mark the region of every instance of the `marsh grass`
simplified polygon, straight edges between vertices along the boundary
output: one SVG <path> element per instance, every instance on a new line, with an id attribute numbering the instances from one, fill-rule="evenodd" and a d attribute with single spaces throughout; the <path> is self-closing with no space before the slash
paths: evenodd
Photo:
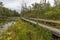
<path id="1" fill-rule="evenodd" d="M 6 31 L 1 35 L 1 39 L 0 40 L 51 40 L 51 36 L 52 36 L 50 31 L 48 31 L 45 29 L 40 27 L 40 26 L 29 23 L 24 21 L 20 19 L 19 18 L 16 24 L 17 25 L 13 25 Z"/>

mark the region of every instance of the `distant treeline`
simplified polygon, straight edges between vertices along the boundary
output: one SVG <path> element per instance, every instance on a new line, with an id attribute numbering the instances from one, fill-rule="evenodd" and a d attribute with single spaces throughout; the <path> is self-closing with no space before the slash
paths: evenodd
<path id="1" fill-rule="evenodd" d="M 16 16 L 20 16 L 19 13 L 14 10 L 11 10 L 7 8 L 3 7 L 3 3 L 1 1 L 0 3 L 0 17 L 11 17 Z"/>
<path id="2" fill-rule="evenodd" d="M 47 19 L 60 20 L 60 1 L 58 0 L 54 0 L 54 5 L 52 7 L 49 2 L 47 3 L 46 4 L 46 0 L 42 1 L 39 3 L 32 4 L 32 7 L 27 8 L 25 3 L 25 6 L 22 6 L 21 16 L 26 17 L 27 17 L 40 18 Z"/>

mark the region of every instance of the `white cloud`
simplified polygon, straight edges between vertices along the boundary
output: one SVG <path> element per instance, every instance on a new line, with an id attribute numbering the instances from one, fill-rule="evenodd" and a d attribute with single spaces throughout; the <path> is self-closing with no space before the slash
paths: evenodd
<path id="1" fill-rule="evenodd" d="M 6 7 L 11 8 L 15 8 L 19 6 L 20 5 L 19 2 L 12 2 L 14 3 L 10 3 L 3 5 Z"/>
<path id="2" fill-rule="evenodd" d="M 15 9 L 16 10 L 21 7 L 21 1 L 17 0 L 13 0 L 15 1 L 8 1 L 8 2 L 4 4 L 4 6 L 10 9 Z"/>
<path id="3" fill-rule="evenodd" d="M 4 6 L 10 9 L 14 10 L 15 9 L 16 10 L 20 10 L 21 9 L 21 5 L 23 2 L 23 0 L 0 0 L 1 1 L 3 2 Z M 31 4 L 36 2 L 40 3 L 40 0 L 24 0 L 27 4 L 28 6 L 31 5 Z M 53 1 L 51 0 L 50 1 L 53 6 L 52 2 L 53 4 Z"/>

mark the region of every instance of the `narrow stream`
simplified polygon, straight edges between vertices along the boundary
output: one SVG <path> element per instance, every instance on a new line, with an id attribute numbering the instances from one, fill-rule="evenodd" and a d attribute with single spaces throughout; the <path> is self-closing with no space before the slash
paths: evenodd
<path id="1" fill-rule="evenodd" d="M 3 25 L 2 24 L 2 28 L 0 28 L 0 33 L 3 32 L 8 29 L 11 25 L 17 23 L 13 21 L 12 21 L 7 23 Z"/>

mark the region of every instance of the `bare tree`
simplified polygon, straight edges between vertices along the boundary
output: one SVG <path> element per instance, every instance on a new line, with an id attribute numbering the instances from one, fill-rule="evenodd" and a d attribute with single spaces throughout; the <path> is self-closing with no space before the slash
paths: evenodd
<path id="1" fill-rule="evenodd" d="M 46 0 L 41 0 L 40 2 L 42 5 L 43 9 L 47 8 L 46 7 Z"/>
<path id="2" fill-rule="evenodd" d="M 27 9 L 27 5 L 25 1 L 23 0 L 21 6 L 21 10 L 26 10 Z"/>
<path id="3" fill-rule="evenodd" d="M 59 6 L 60 4 L 60 0 L 54 0 L 56 6 Z"/>

